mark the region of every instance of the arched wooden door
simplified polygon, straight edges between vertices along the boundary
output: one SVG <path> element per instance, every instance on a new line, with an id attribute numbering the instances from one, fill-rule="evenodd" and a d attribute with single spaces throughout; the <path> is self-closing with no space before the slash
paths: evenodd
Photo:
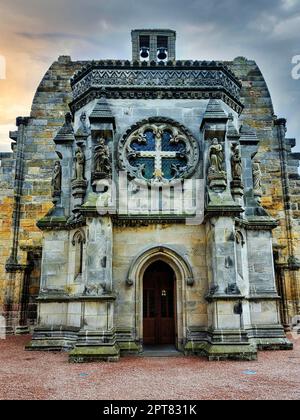
<path id="1" fill-rule="evenodd" d="M 175 335 L 176 321 L 176 317 L 175 304 L 176 300 L 175 295 L 175 274 L 171 267 L 162 261 L 158 261 L 151 264 L 145 272 L 143 282 L 143 340 L 144 344 L 152 345 L 175 344 L 176 334 Z"/>

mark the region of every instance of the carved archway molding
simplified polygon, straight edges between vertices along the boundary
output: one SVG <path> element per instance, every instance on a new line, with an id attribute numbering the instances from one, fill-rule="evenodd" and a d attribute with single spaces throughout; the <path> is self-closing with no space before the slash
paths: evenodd
<path id="1" fill-rule="evenodd" d="M 166 263 L 173 269 L 175 276 L 176 300 L 176 324 L 177 340 L 176 345 L 178 349 L 183 350 L 184 346 L 184 338 L 187 332 L 187 318 L 186 314 L 187 296 L 187 287 L 194 285 L 194 277 L 192 269 L 187 260 L 175 250 L 162 244 L 146 249 L 137 256 L 132 263 L 129 270 L 126 282 L 130 288 L 134 288 L 135 310 L 135 323 L 136 339 L 142 343 L 143 341 L 143 281 L 145 272 L 152 263 L 158 261 L 162 261 Z"/>
<path id="2" fill-rule="evenodd" d="M 175 250 L 171 248 L 162 245 L 149 248 L 143 251 L 140 255 L 135 258 L 130 267 L 126 281 L 128 286 L 132 286 L 139 281 L 140 278 L 142 278 L 147 268 L 154 262 L 160 260 L 165 262 L 171 266 L 176 275 L 179 275 L 182 282 L 184 282 L 189 286 L 193 286 L 195 281 L 192 269 L 190 265 L 185 258 L 184 258 Z"/>
<path id="3" fill-rule="evenodd" d="M 86 242 L 86 236 L 84 230 L 80 229 L 78 231 L 77 229 L 72 238 L 72 245 L 75 246 L 77 242 L 78 243 L 82 243 L 85 244 Z"/>

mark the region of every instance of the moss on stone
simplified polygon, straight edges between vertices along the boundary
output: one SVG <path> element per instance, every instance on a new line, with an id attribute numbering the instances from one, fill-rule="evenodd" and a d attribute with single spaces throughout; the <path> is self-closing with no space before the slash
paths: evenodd
<path id="1" fill-rule="evenodd" d="M 86 347 L 77 347 L 69 353 L 69 362 L 74 363 L 81 363 L 95 361 L 118 361 L 120 356 L 120 349 L 118 345 L 114 345 L 112 346 L 108 346 Z"/>
<path id="2" fill-rule="evenodd" d="M 132 353 L 137 353 L 141 352 L 141 348 L 140 347 L 137 343 L 133 342 L 118 342 L 118 345 L 122 354 L 127 353 L 125 354 Z"/>

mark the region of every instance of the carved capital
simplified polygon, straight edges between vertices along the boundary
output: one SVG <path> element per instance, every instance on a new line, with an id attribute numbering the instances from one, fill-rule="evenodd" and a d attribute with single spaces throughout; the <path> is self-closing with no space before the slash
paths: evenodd
<path id="1" fill-rule="evenodd" d="M 280 119 L 276 119 L 274 122 L 275 125 L 278 126 L 284 126 L 286 129 L 287 121 L 287 120 L 283 118 L 278 118 Z"/>
<path id="2" fill-rule="evenodd" d="M 18 127 L 22 125 L 27 126 L 29 122 L 29 117 L 17 117 L 16 120 L 16 126 Z"/>

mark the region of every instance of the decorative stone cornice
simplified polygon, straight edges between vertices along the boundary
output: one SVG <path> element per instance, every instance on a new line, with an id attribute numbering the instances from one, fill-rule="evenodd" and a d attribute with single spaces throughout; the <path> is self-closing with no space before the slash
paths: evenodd
<path id="1" fill-rule="evenodd" d="M 184 89 L 174 88 L 170 89 L 165 87 L 160 89 L 153 89 L 149 90 L 145 89 L 116 89 L 112 88 L 105 91 L 105 97 L 109 99 L 178 99 L 206 100 L 211 99 L 220 99 L 239 114 L 243 111 L 243 107 L 234 100 L 223 90 L 219 90 L 211 89 L 212 90 Z M 77 111 L 95 99 L 100 99 L 103 95 L 103 91 L 99 90 L 90 90 L 79 99 L 74 101 L 69 105 L 73 113 Z"/>
<path id="2" fill-rule="evenodd" d="M 81 218 L 77 220 L 71 221 L 71 219 L 63 216 L 64 217 L 58 217 L 46 216 L 42 219 L 41 219 L 37 222 L 37 226 L 40 230 L 44 231 L 61 230 L 71 230 L 82 227 L 86 225 L 86 222 L 84 218 Z"/>
<path id="3" fill-rule="evenodd" d="M 209 63 L 205 62 L 177 61 L 176 63 L 170 62 L 166 65 L 161 63 L 154 63 L 147 64 L 136 62 L 132 63 L 119 61 L 102 61 L 98 62 L 92 62 L 73 77 L 71 81 L 74 101 L 71 105 L 73 112 L 92 99 L 101 98 L 105 89 L 105 96 L 112 98 L 127 98 L 148 99 L 163 98 L 167 99 L 178 98 L 188 99 L 193 98 L 198 99 L 221 99 L 232 107 L 236 112 L 241 113 L 243 106 L 240 99 L 241 84 L 234 74 L 223 64 L 214 62 Z"/>
<path id="4" fill-rule="evenodd" d="M 124 69 L 128 70 L 137 69 L 148 69 L 152 70 L 156 68 L 160 68 L 176 70 L 176 69 L 185 70 L 203 70 L 222 69 L 240 88 L 243 86 L 231 69 L 222 62 L 217 61 L 179 60 L 170 60 L 166 63 L 163 61 L 158 62 L 154 61 L 147 62 L 123 60 L 101 60 L 97 61 L 91 61 L 84 66 L 72 77 L 71 82 L 72 87 L 93 69 Z"/>
<path id="5" fill-rule="evenodd" d="M 229 205 L 231 204 L 221 206 L 212 204 L 209 204 L 206 209 L 205 215 L 205 219 L 215 217 L 234 217 L 239 215 L 245 211 L 243 207 L 237 204 L 235 205 Z"/>
<path id="6" fill-rule="evenodd" d="M 236 219 L 236 225 L 247 230 L 270 230 L 270 231 L 278 227 L 278 222 L 270 217 L 254 217 L 251 219 Z"/>

